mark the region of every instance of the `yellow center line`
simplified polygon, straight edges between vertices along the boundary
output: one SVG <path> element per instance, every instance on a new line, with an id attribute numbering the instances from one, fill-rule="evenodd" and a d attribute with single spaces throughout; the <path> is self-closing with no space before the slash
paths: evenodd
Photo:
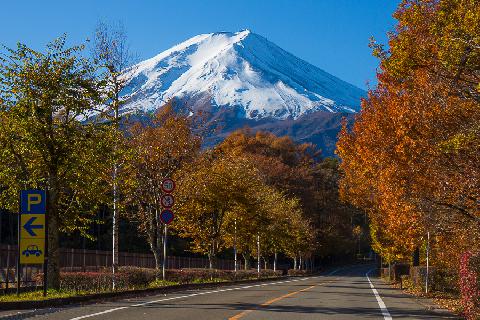
<path id="1" fill-rule="evenodd" d="M 255 309 L 249 309 L 242 312 L 234 316 L 229 318 L 228 320 L 237 320 L 250 313 L 260 308 L 268 306 L 275 302 L 279 301 L 285 298 L 290 297 L 297 294 L 311 289 L 317 286 L 317 285 L 321 285 L 335 281 L 336 279 L 318 284 L 293 292 L 284 295 L 267 301 L 259 305 L 259 307 Z"/>

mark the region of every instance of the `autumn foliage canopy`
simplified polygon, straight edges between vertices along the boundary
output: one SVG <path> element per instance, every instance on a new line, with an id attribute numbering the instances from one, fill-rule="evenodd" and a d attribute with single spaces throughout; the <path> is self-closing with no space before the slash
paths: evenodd
<path id="1" fill-rule="evenodd" d="M 457 272 L 460 254 L 468 250 L 480 251 L 480 16 L 479 3 L 475 0 L 404 0 L 394 14 L 399 23 L 391 34 L 387 49 L 372 40 L 371 46 L 380 63 L 378 74 L 378 86 L 370 91 L 362 104 L 362 110 L 351 129 L 344 126 L 338 144 L 338 154 L 342 160 L 341 168 L 344 172 L 340 188 L 342 199 L 368 211 L 371 222 L 371 233 L 374 249 L 389 261 L 408 259 L 416 247 L 424 248 L 428 231 L 432 236 L 433 263 Z"/>

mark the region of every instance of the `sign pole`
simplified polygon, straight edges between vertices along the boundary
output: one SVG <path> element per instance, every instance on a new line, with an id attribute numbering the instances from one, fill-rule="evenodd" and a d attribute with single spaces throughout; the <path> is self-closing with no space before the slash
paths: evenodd
<path id="1" fill-rule="evenodd" d="M 166 278 L 167 256 L 167 250 L 168 228 L 168 224 L 172 222 L 174 218 L 174 212 L 169 208 L 173 207 L 175 201 L 173 195 L 171 194 L 175 188 L 175 182 L 169 178 L 162 179 L 161 188 L 164 193 L 161 198 L 161 204 L 163 209 L 160 214 L 160 219 L 164 225 L 163 251 L 162 274 L 162 278 L 165 282 Z"/>
<path id="2" fill-rule="evenodd" d="M 21 215 L 19 210 L 18 217 L 18 222 L 17 226 L 18 236 L 18 241 L 17 264 L 17 289 L 16 293 L 18 297 L 20 293 L 20 292 L 21 268 L 20 258 L 21 252 L 20 246 L 21 238 Z"/>
<path id="3" fill-rule="evenodd" d="M 46 297 L 48 288 L 47 282 L 48 272 L 48 257 L 49 253 L 48 248 L 48 236 L 49 232 L 48 227 L 48 201 L 46 201 L 45 220 L 45 250 L 43 268 L 43 296 Z M 47 200 L 49 195 L 48 193 L 48 189 L 46 193 L 47 198 Z"/>
<path id="4" fill-rule="evenodd" d="M 168 231 L 167 224 L 164 224 L 164 235 L 163 258 L 162 273 L 162 277 L 165 282 L 166 279 L 166 270 L 167 252 L 167 233 Z"/>

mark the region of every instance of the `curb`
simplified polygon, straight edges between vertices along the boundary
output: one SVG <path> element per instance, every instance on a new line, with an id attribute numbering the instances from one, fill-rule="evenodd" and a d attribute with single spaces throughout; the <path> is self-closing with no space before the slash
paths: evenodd
<path id="1" fill-rule="evenodd" d="M 177 291 L 201 289 L 205 289 L 238 284 L 262 282 L 274 280 L 280 280 L 290 278 L 290 276 L 282 276 L 278 277 L 273 277 L 258 279 L 218 282 L 212 282 L 196 284 L 184 284 L 174 285 L 156 288 L 152 288 L 132 290 L 117 292 L 111 292 L 91 294 L 82 296 L 76 296 L 65 298 L 57 298 L 37 301 L 32 300 L 9 302 L 0 302 L 0 311 L 21 310 L 27 310 L 65 306 L 73 304 L 91 302 L 93 299 L 99 302 L 108 301 L 112 301 L 118 299 L 147 296 L 151 295 L 172 293 Z M 7 315 L 6 317 L 13 316 L 11 315 Z M 0 315 L 0 319 L 4 318 Z"/>

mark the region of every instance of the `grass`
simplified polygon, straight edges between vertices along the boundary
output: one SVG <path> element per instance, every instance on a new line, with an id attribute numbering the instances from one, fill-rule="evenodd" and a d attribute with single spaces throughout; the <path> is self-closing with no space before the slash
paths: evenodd
<path id="1" fill-rule="evenodd" d="M 155 280 L 149 284 L 148 288 L 158 288 L 162 287 L 175 285 L 179 284 L 178 282 L 174 282 L 165 280 Z"/>
<path id="2" fill-rule="evenodd" d="M 38 291 L 34 291 L 21 293 L 17 297 L 16 293 L 12 294 L 0 295 L 0 302 L 6 302 L 29 301 L 39 301 L 52 299 L 73 297 L 74 296 L 82 296 L 94 293 L 92 292 L 84 291 L 80 292 L 76 291 L 66 291 L 48 290 L 46 298 L 43 295 L 43 290 Z"/>
<path id="3" fill-rule="evenodd" d="M 43 290 L 39 290 L 37 291 L 24 292 L 19 295 L 15 293 L 3 295 L 0 295 L 0 302 L 8 302 L 31 301 L 39 301 L 62 298 L 67 298 L 72 297 L 90 295 L 88 294 L 107 293 L 112 292 L 111 290 L 103 291 L 80 291 L 52 290 L 48 290 L 45 298 L 43 295 Z M 157 280 L 147 285 L 149 286 L 145 288 L 159 288 L 178 284 L 178 283 L 169 281 Z M 144 288 L 132 288 L 128 290 L 139 289 L 146 289 Z M 129 291 L 127 290 L 120 290 L 118 292 Z"/>
<path id="4" fill-rule="evenodd" d="M 39 290 L 35 291 L 21 293 L 18 297 L 16 293 L 0 295 L 0 303 L 5 302 L 35 301 L 52 300 L 50 299 L 66 298 L 79 296 L 83 296 L 91 294 L 104 293 L 112 292 L 111 290 L 103 291 L 93 290 L 89 291 L 63 290 L 48 290 L 46 298 L 43 295 L 43 290 Z M 127 290 L 121 290 L 116 292 L 126 291 L 135 289 L 158 288 L 167 286 L 178 285 L 178 282 L 167 281 L 161 280 L 157 280 L 150 283 L 147 287 L 139 288 L 131 288 Z M 217 282 L 225 282 L 229 280 L 221 278 L 196 278 L 192 283 L 198 284 L 202 283 Z"/>
<path id="5" fill-rule="evenodd" d="M 207 278 L 205 279 L 201 278 L 197 278 L 195 279 L 191 282 L 195 284 L 200 283 L 205 283 L 220 282 L 224 282 L 228 281 L 228 280 L 220 278 Z"/>
<path id="6" fill-rule="evenodd" d="M 460 297 L 456 294 L 439 291 L 431 291 L 427 294 L 425 293 L 424 288 L 415 285 L 408 276 L 402 276 L 403 286 L 403 291 L 408 294 L 421 298 L 429 298 L 433 300 L 435 304 L 456 314 L 461 314 L 463 310 L 462 311 L 461 301 Z M 400 289 L 399 283 L 389 283 L 393 286 Z"/>

